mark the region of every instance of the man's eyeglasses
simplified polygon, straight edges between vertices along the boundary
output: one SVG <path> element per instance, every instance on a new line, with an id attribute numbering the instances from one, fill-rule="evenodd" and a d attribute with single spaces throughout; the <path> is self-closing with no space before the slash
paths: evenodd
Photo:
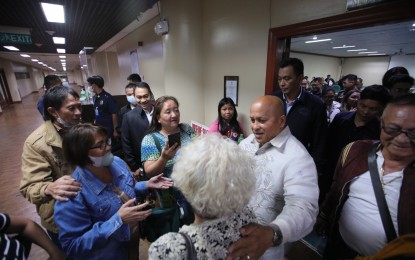
<path id="1" fill-rule="evenodd" d="M 383 131 L 387 134 L 393 137 L 395 137 L 401 134 L 402 133 L 404 133 L 409 139 L 414 140 L 415 140 L 415 129 L 407 130 L 403 130 L 402 128 L 398 127 L 394 127 L 382 126 Z"/>
<path id="2" fill-rule="evenodd" d="M 104 142 L 102 142 L 96 145 L 91 147 L 90 149 L 94 149 L 99 148 L 102 150 L 105 150 L 107 146 L 111 146 L 111 138 L 106 138 L 108 139 Z"/>

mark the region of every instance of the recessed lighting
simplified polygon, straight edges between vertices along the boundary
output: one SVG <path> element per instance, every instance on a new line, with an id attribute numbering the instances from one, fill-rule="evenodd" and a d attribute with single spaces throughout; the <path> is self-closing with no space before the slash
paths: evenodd
<path id="1" fill-rule="evenodd" d="M 351 46 L 342 45 L 344 46 L 331 47 L 334 49 L 350 48 L 354 48 L 356 46 L 352 45 L 354 46 L 351 45 Z"/>
<path id="2" fill-rule="evenodd" d="M 330 41 L 333 39 L 322 39 L 318 40 L 307 41 L 304 43 L 312 43 L 319 42 Z"/>
<path id="3" fill-rule="evenodd" d="M 59 58 L 66 58 L 66 55 L 60 55 Z"/>
<path id="4" fill-rule="evenodd" d="M 349 52 L 354 52 L 361 51 L 365 51 L 369 49 L 356 49 L 354 50 L 346 50 Z"/>
<path id="5" fill-rule="evenodd" d="M 66 62 L 66 60 L 64 59 L 59 60 L 62 62 Z"/>
<path id="6" fill-rule="evenodd" d="M 19 51 L 19 49 L 13 46 L 2 46 L 5 48 L 12 51 Z"/>
<path id="7" fill-rule="evenodd" d="M 63 23 L 65 23 L 65 18 L 63 5 L 52 4 L 48 3 L 41 3 L 41 6 L 43 10 L 45 15 L 48 22 Z"/>
<path id="8" fill-rule="evenodd" d="M 58 47 L 57 52 L 60 53 L 66 53 L 66 50 L 64 49 L 59 49 Z"/>
<path id="9" fill-rule="evenodd" d="M 315 40 L 317 40 L 317 36 L 315 34 L 312 39 Z"/>
<path id="10" fill-rule="evenodd" d="M 19 55 L 26 58 L 30 57 L 30 55 L 25 54 L 21 54 Z"/>
<path id="11" fill-rule="evenodd" d="M 52 37 L 55 44 L 65 44 L 65 38 L 63 37 Z"/>
<path id="12" fill-rule="evenodd" d="M 38 62 L 40 60 L 34 59 L 30 59 L 34 62 Z"/>
<path id="13" fill-rule="evenodd" d="M 368 54 L 368 56 L 372 56 L 383 55 L 388 55 L 385 53 L 371 53 L 373 54 Z"/>
<path id="14" fill-rule="evenodd" d="M 38 60 L 38 64 L 45 64 L 43 62 L 39 61 Z"/>
<path id="15" fill-rule="evenodd" d="M 360 52 L 357 54 L 372 54 L 379 53 L 377 51 L 374 51 L 370 52 Z"/>

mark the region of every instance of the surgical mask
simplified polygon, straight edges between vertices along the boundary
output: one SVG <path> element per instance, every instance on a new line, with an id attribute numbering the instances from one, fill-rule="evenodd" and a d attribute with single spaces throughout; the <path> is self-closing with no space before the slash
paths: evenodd
<path id="1" fill-rule="evenodd" d="M 89 157 L 93 163 L 93 166 L 98 167 L 104 167 L 109 166 L 113 163 L 114 159 L 114 157 L 112 153 L 110 151 L 103 156 L 98 157 L 90 156 Z"/>
<path id="2" fill-rule="evenodd" d="M 68 123 L 61 118 L 60 117 L 58 114 L 57 121 L 63 128 L 67 129 L 71 127 L 72 125 Z"/>
<path id="3" fill-rule="evenodd" d="M 137 105 L 137 102 L 134 96 L 126 96 L 127 99 L 130 104 L 134 106 Z"/>

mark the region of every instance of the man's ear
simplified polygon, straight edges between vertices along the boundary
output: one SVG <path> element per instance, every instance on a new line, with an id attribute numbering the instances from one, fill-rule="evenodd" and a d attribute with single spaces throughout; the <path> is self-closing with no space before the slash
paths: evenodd
<path id="1" fill-rule="evenodd" d="M 54 108 L 50 107 L 48 107 L 47 110 L 49 114 L 56 118 L 58 118 L 58 114 Z"/>

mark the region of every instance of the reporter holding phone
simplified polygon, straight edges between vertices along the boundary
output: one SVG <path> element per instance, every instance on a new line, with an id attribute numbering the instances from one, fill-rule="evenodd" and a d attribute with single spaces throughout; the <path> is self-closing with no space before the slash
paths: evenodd
<path id="1" fill-rule="evenodd" d="M 144 170 L 148 177 L 154 176 L 164 172 L 164 177 L 170 177 L 174 163 L 176 159 L 179 148 L 188 144 L 193 138 L 197 136 L 196 132 L 188 124 L 180 123 L 180 117 L 179 104 L 176 98 L 171 96 L 162 96 L 156 100 L 151 124 L 148 130 L 148 134 L 144 138 L 141 145 L 141 160 L 144 167 Z M 174 141 L 175 139 L 173 134 L 180 133 L 180 144 Z M 172 145 L 169 145 L 169 134 L 172 141 Z"/>
<path id="2" fill-rule="evenodd" d="M 90 124 L 80 124 L 73 127 L 64 135 L 62 147 L 65 159 L 70 163 L 78 166 L 71 175 L 74 180 L 82 185 L 82 189 L 73 197 L 68 198 L 67 202 L 56 202 L 54 219 L 59 229 L 59 240 L 69 259 L 137 259 L 139 244 L 137 228 L 138 222 L 144 220 L 151 214 L 152 210 L 144 210 L 148 203 L 136 205 L 136 194 L 143 194 L 147 188 L 167 189 L 173 185 L 172 181 L 159 175 L 152 178 L 148 181 L 134 183 L 133 177 L 125 162 L 111 153 L 111 140 L 104 127 Z"/>

